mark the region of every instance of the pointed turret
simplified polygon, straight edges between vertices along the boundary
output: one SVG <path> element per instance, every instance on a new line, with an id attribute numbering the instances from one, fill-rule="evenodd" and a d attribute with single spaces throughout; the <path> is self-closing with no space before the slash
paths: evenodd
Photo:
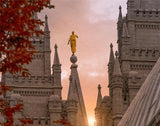
<path id="1" fill-rule="evenodd" d="M 102 103 L 102 98 L 101 91 L 101 87 L 99 83 L 98 88 L 98 93 L 97 102 L 95 110 L 95 115 L 97 126 L 102 126 L 102 106 L 100 106 Z"/>
<path id="2" fill-rule="evenodd" d="M 122 13 L 122 8 L 123 7 L 119 6 L 119 13 L 117 25 L 118 35 L 118 40 L 119 42 L 121 37 L 123 24 Z"/>
<path id="3" fill-rule="evenodd" d="M 123 7 L 119 6 L 119 13 L 118 20 L 117 25 L 118 23 L 118 29 L 122 27 L 123 23 L 121 22 L 123 22 L 122 13 L 122 8 Z"/>
<path id="4" fill-rule="evenodd" d="M 108 66 L 108 70 L 109 76 L 108 74 L 109 78 L 109 82 L 110 84 L 112 73 L 113 73 L 114 61 L 114 57 L 113 46 L 111 42 L 110 47 L 110 54 Z"/>
<path id="5" fill-rule="evenodd" d="M 122 22 L 122 8 L 123 7 L 119 6 L 119 13 L 118 22 Z"/>
<path id="6" fill-rule="evenodd" d="M 55 48 L 54 61 L 54 65 L 60 65 L 60 63 L 58 53 L 57 49 L 58 47 L 56 43 L 54 47 Z"/>
<path id="7" fill-rule="evenodd" d="M 58 95 L 61 99 L 61 92 L 62 88 L 61 83 L 61 65 L 59 60 L 57 48 L 58 48 L 56 44 L 55 45 L 55 50 L 54 59 L 54 63 L 52 67 L 53 75 L 52 73 L 53 78 L 54 92 L 54 94 Z"/>
<path id="8" fill-rule="evenodd" d="M 45 23 L 44 32 L 46 33 L 50 33 L 48 25 L 48 18 L 46 14 L 45 16 Z"/>
<path id="9" fill-rule="evenodd" d="M 110 51 L 109 64 L 112 63 L 114 63 L 114 55 L 113 48 L 113 44 L 111 42 L 110 47 Z"/>
<path id="10" fill-rule="evenodd" d="M 117 39 L 118 37 L 117 41 L 118 45 L 118 50 L 120 53 L 121 56 L 121 50 L 122 40 L 121 40 L 123 25 L 123 21 L 122 12 L 122 8 L 123 7 L 119 6 L 119 13 L 117 25 Z"/>
<path id="11" fill-rule="evenodd" d="M 84 102 L 83 97 L 83 96 L 80 83 L 79 77 L 77 69 L 78 65 L 74 63 L 78 62 L 77 61 L 77 58 L 74 54 L 70 59 L 72 63 L 71 68 L 70 83 L 68 95 L 68 100 L 67 102 L 71 100 L 69 99 L 73 99 L 74 101 L 77 100 L 77 104 L 78 106 L 76 116 L 77 120 L 76 118 L 77 123 L 82 125 L 84 126 L 88 126 L 87 116 Z M 71 117 L 73 117 L 72 113 L 70 116 Z M 68 107 L 69 109 L 69 106 Z"/>
<path id="12" fill-rule="evenodd" d="M 102 101 L 101 88 L 100 83 L 98 86 L 98 94 L 96 107 L 99 107 Z"/>
<path id="13" fill-rule="evenodd" d="M 114 64 L 114 68 L 112 77 L 112 81 L 110 85 L 111 94 L 112 98 L 112 114 L 114 118 L 113 119 L 113 125 L 116 126 L 117 126 L 119 122 L 122 117 L 123 111 L 123 100 L 122 96 L 123 96 L 122 92 L 123 84 L 123 79 L 120 67 L 120 65 L 118 57 L 118 53 L 116 50 L 115 56 L 116 54 L 116 58 Z"/>

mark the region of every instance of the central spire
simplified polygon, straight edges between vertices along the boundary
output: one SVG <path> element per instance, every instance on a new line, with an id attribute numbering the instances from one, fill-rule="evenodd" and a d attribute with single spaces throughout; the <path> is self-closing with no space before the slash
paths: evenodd
<path id="1" fill-rule="evenodd" d="M 70 68 L 71 68 L 70 83 L 69 87 L 68 98 L 66 99 L 71 100 L 71 99 L 77 101 L 78 105 L 78 108 L 77 115 L 81 115 L 82 116 L 77 119 L 77 123 L 79 122 L 83 122 L 81 123 L 82 125 L 83 126 L 88 126 L 87 116 L 85 106 L 82 92 L 81 87 L 81 86 L 78 73 L 77 69 L 78 65 L 76 64 L 77 60 L 77 57 L 74 55 L 72 55 L 70 59 L 70 60 L 72 64 Z"/>

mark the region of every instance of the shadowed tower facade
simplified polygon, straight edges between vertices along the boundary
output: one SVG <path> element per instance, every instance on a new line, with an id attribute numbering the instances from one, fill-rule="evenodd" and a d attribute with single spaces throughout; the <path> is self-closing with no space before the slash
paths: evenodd
<path id="1" fill-rule="evenodd" d="M 61 72 L 61 65 L 58 53 L 58 47 L 55 43 L 54 49 L 55 51 L 54 55 L 54 59 L 52 67 L 52 73 L 51 75 L 50 53 L 51 55 L 50 40 L 50 33 L 48 23 L 48 18 L 49 17 L 45 16 L 45 21 L 44 32 L 45 34 L 38 37 L 34 36 L 30 39 L 33 45 L 35 46 L 36 52 L 32 57 L 34 58 L 31 63 L 25 66 L 25 67 L 29 69 L 30 75 L 27 79 L 17 74 L 16 75 L 12 75 L 8 73 L 2 75 L 2 82 L 12 87 L 13 91 L 11 93 L 7 93 L 6 98 L 13 107 L 16 103 L 20 103 L 24 104 L 24 109 L 19 113 L 14 115 L 15 121 L 15 125 L 19 125 L 18 118 L 31 118 L 33 121 L 33 126 L 60 126 L 64 125 L 56 122 L 60 122 L 64 121 L 69 123 L 74 126 L 88 126 L 88 122 L 82 93 L 80 83 L 77 69 L 78 65 L 75 64 L 77 58 L 73 58 L 71 68 L 71 72 L 69 88 L 68 96 L 67 100 L 62 100 L 62 95 Z M 36 14 L 34 18 L 38 18 Z M 37 27 L 39 30 L 40 28 L 38 25 Z"/>
<path id="2" fill-rule="evenodd" d="M 136 95 L 143 83 L 155 64 L 160 55 L 160 0 L 127 0 L 127 14 L 123 18 L 122 14 L 121 7 L 119 7 L 119 15 L 117 25 L 117 32 L 118 38 L 117 42 L 118 46 L 118 51 L 115 58 L 113 50 L 113 46 L 111 43 L 110 50 L 110 56 L 108 66 L 108 75 L 109 85 L 108 83 L 109 91 L 109 96 L 105 96 L 102 100 L 100 105 L 96 106 L 95 113 L 98 126 L 117 126 L 123 115 L 131 103 L 133 99 Z M 102 113 L 106 110 L 108 110 L 105 115 Z M 108 102 L 105 102 L 106 97 L 108 97 Z"/>

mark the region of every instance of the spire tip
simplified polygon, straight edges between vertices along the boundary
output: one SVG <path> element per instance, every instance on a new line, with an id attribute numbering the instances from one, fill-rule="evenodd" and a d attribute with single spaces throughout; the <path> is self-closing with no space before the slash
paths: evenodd
<path id="1" fill-rule="evenodd" d="M 49 16 L 45 15 L 45 19 L 47 22 L 48 17 Z"/>
<path id="2" fill-rule="evenodd" d="M 99 83 L 98 88 L 99 92 L 101 89 L 101 85 Z"/>
<path id="3" fill-rule="evenodd" d="M 122 8 L 120 4 L 119 9 L 120 11 Z"/>
<path id="4" fill-rule="evenodd" d="M 54 47 L 56 50 L 58 47 L 56 43 Z"/>

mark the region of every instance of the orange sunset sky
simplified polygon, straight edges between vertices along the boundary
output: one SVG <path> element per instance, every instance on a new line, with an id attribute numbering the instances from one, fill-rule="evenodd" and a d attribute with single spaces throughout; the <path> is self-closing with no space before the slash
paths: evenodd
<path id="1" fill-rule="evenodd" d="M 89 119 L 94 118 L 94 109 L 96 105 L 97 95 L 97 87 L 100 83 L 102 87 L 102 95 L 108 95 L 108 87 L 107 89 L 108 83 L 107 67 L 109 56 L 110 48 L 109 46 L 112 42 L 114 46 L 114 50 L 118 49 L 117 48 L 116 39 L 117 41 L 117 30 L 116 32 L 117 26 L 116 26 L 118 15 L 119 5 L 123 6 L 122 7 L 123 15 L 125 15 L 126 11 L 126 4 L 127 0 L 52 0 L 52 2 L 55 6 L 55 9 L 49 10 L 44 10 L 39 16 L 43 21 L 46 13 L 48 17 L 49 28 L 51 33 L 51 47 L 52 51 L 51 58 L 51 63 L 53 63 L 54 48 L 54 44 L 57 43 L 58 47 L 59 58 L 62 65 L 62 77 L 63 95 L 63 99 L 67 98 L 69 82 L 70 68 L 71 63 L 70 60 L 71 53 L 70 46 L 66 44 L 73 29 L 79 37 L 77 40 L 77 51 L 75 55 L 78 57 L 78 70 L 83 94 L 87 113 Z M 90 126 L 94 126 L 91 123 Z"/>

